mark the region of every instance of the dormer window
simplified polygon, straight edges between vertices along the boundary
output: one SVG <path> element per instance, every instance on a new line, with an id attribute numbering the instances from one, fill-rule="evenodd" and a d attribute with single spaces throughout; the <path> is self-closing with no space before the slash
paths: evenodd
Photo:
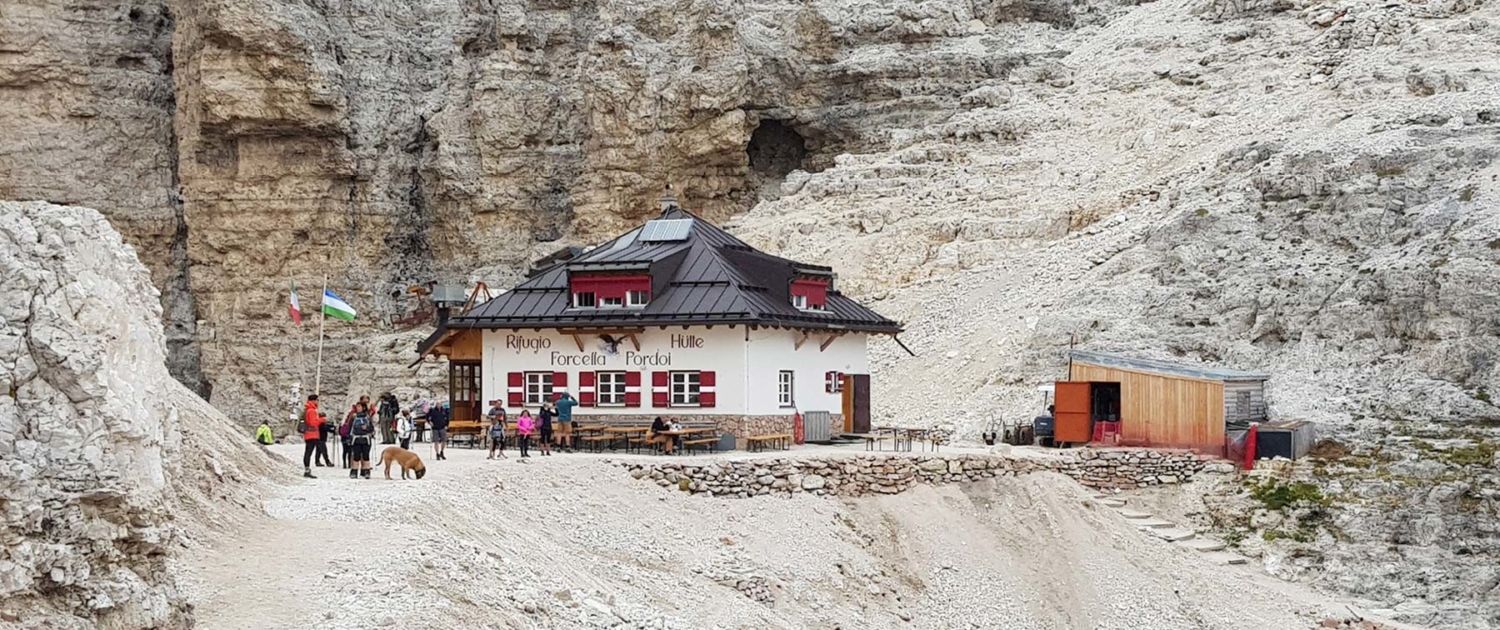
<path id="1" fill-rule="evenodd" d="M 790 289 L 791 301 L 793 306 L 801 310 L 818 311 L 826 310 L 828 279 L 819 277 L 800 277 L 792 281 Z"/>
<path id="2" fill-rule="evenodd" d="M 578 274 L 570 276 L 569 281 L 572 298 L 572 308 L 587 309 L 613 309 L 640 308 L 646 306 L 650 298 L 651 278 L 645 275 Z"/>

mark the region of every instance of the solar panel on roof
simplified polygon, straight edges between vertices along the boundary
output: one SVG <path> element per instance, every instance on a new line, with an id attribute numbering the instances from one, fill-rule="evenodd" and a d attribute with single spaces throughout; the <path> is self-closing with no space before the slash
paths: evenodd
<path id="1" fill-rule="evenodd" d="M 644 242 L 669 242 L 686 240 L 690 232 L 692 225 L 692 219 L 658 219 L 649 221 L 641 228 L 638 240 Z"/>

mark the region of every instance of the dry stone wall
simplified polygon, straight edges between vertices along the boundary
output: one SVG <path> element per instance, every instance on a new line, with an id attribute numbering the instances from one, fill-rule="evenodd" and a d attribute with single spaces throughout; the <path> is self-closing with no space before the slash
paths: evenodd
<path id="1" fill-rule="evenodd" d="M 742 498 L 775 494 L 788 495 L 799 493 L 847 497 L 900 493 L 920 483 L 935 484 L 977 481 L 983 479 L 1041 472 L 1060 472 L 1091 488 L 1125 489 L 1166 484 L 1183 483 L 1200 474 L 1223 474 L 1235 471 L 1231 463 L 1189 452 L 1142 450 L 1104 450 L 1084 449 L 1071 453 L 1042 457 L 1001 454 L 923 455 L 881 454 L 817 457 L 785 457 L 769 459 L 722 460 L 700 465 L 673 460 L 620 462 L 634 477 L 691 493 Z"/>

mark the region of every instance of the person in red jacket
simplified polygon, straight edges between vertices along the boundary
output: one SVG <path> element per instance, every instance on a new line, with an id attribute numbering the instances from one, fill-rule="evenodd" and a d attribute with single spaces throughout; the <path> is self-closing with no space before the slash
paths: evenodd
<path id="1" fill-rule="evenodd" d="M 311 473 L 311 462 L 320 442 L 320 427 L 324 421 L 318 410 L 318 395 L 309 395 L 305 404 L 302 437 L 304 441 L 304 477 L 311 479 L 317 478 Z"/>

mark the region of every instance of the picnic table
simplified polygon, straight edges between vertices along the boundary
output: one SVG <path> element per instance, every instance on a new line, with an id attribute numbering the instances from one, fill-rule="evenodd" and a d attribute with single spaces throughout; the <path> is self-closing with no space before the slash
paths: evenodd
<path id="1" fill-rule="evenodd" d="M 710 442 L 716 442 L 716 439 L 705 439 L 708 441 L 694 440 L 684 440 L 685 437 L 706 433 L 711 434 L 716 433 L 717 429 L 710 427 L 699 427 L 697 428 L 685 428 L 678 430 L 671 430 L 656 432 L 659 435 L 671 436 L 674 440 L 674 450 L 680 454 L 683 452 L 683 447 L 687 445 L 706 445 Z"/>
<path id="2" fill-rule="evenodd" d="M 910 452 L 914 442 L 921 441 L 925 443 L 931 441 L 935 450 L 940 442 L 933 440 L 933 430 L 922 428 L 885 426 L 879 426 L 872 429 L 873 436 L 866 436 L 866 450 L 877 449 L 883 450 L 883 443 L 887 438 L 892 442 L 893 450 Z"/>

